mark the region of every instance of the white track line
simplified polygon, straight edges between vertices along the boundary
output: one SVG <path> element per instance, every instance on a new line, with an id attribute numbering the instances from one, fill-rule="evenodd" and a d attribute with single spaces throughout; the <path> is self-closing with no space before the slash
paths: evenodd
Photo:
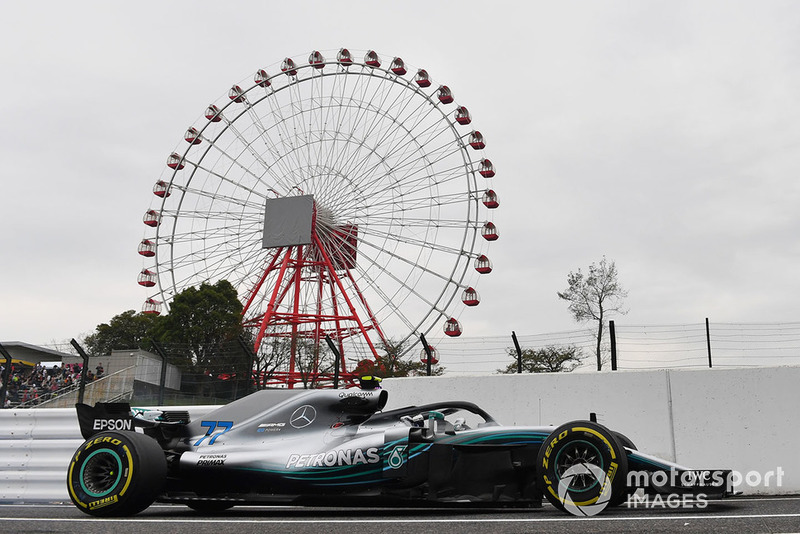
<path id="1" fill-rule="evenodd" d="M 651 516 L 637 517 L 591 517 L 579 518 L 575 517 L 549 518 L 458 518 L 392 519 L 393 522 L 414 524 L 421 523 L 542 523 L 573 521 L 609 522 L 618 521 L 700 521 L 736 519 L 800 518 L 800 513 L 780 514 L 724 515 Z M 386 524 L 384 519 L 240 519 L 219 516 L 210 518 L 187 519 L 173 518 L 154 519 L 140 518 L 68 518 L 0 517 L 1 521 L 30 522 L 47 523 L 51 522 L 70 523 L 81 523 L 85 522 L 100 523 L 182 523 L 189 524 L 219 521 L 230 524 Z"/>

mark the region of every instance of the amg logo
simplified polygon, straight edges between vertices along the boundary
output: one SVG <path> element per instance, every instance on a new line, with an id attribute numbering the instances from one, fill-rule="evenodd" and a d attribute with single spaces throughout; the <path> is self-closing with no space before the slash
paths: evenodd
<path id="1" fill-rule="evenodd" d="M 107 420 L 101 419 L 95 419 L 93 425 L 93 430 L 132 430 L 132 421 L 129 419 L 111 419 Z"/>

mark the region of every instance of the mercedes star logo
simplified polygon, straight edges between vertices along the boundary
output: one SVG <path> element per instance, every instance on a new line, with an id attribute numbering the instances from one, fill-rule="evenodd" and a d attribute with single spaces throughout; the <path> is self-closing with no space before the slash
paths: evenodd
<path id="1" fill-rule="evenodd" d="M 290 419 L 291 426 L 298 429 L 303 428 L 311 424 L 316 419 L 316 411 L 314 407 L 310 405 L 303 405 L 294 411 Z"/>

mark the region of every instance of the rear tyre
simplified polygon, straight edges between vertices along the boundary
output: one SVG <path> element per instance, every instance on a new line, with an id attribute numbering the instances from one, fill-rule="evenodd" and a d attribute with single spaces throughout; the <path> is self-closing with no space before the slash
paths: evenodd
<path id="1" fill-rule="evenodd" d="M 543 443 L 537 458 L 537 474 L 542 492 L 551 504 L 560 510 L 581 516 L 595 515 L 620 498 L 626 492 L 627 455 L 614 434 L 603 426 L 589 421 L 574 421 L 561 426 L 554 430 Z"/>
<path id="2" fill-rule="evenodd" d="M 67 487 L 71 500 L 79 510 L 93 516 L 102 517 L 135 515 L 151 505 L 164 485 L 167 469 L 164 452 L 154 439 L 134 432 L 103 432 L 93 436 L 79 447 L 73 456 L 68 468 Z"/>

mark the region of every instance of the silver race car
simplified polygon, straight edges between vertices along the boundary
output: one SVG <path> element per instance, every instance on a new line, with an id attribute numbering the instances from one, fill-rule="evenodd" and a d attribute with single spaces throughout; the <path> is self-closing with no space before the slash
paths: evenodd
<path id="1" fill-rule="evenodd" d="M 579 515 L 593 515 L 606 507 L 620 504 L 640 488 L 649 495 L 679 495 L 683 498 L 720 498 L 730 494 L 730 470 L 693 470 L 639 452 L 628 438 L 591 420 L 570 422 L 560 426 L 515 427 L 502 425 L 472 402 L 451 401 L 384 411 L 389 394 L 373 379 L 362 379 L 362 388 L 313 390 L 262 390 L 210 412 L 199 420 L 191 421 L 187 411 L 133 409 L 126 403 L 77 404 L 77 409 L 84 442 L 75 452 L 68 466 L 67 489 L 77 509 L 94 516 L 126 516 L 141 512 L 154 502 L 182 503 L 197 511 L 218 512 L 237 505 L 265 503 L 386 505 L 484 503 L 493 506 L 541 506 L 543 498 L 559 509 Z"/>

